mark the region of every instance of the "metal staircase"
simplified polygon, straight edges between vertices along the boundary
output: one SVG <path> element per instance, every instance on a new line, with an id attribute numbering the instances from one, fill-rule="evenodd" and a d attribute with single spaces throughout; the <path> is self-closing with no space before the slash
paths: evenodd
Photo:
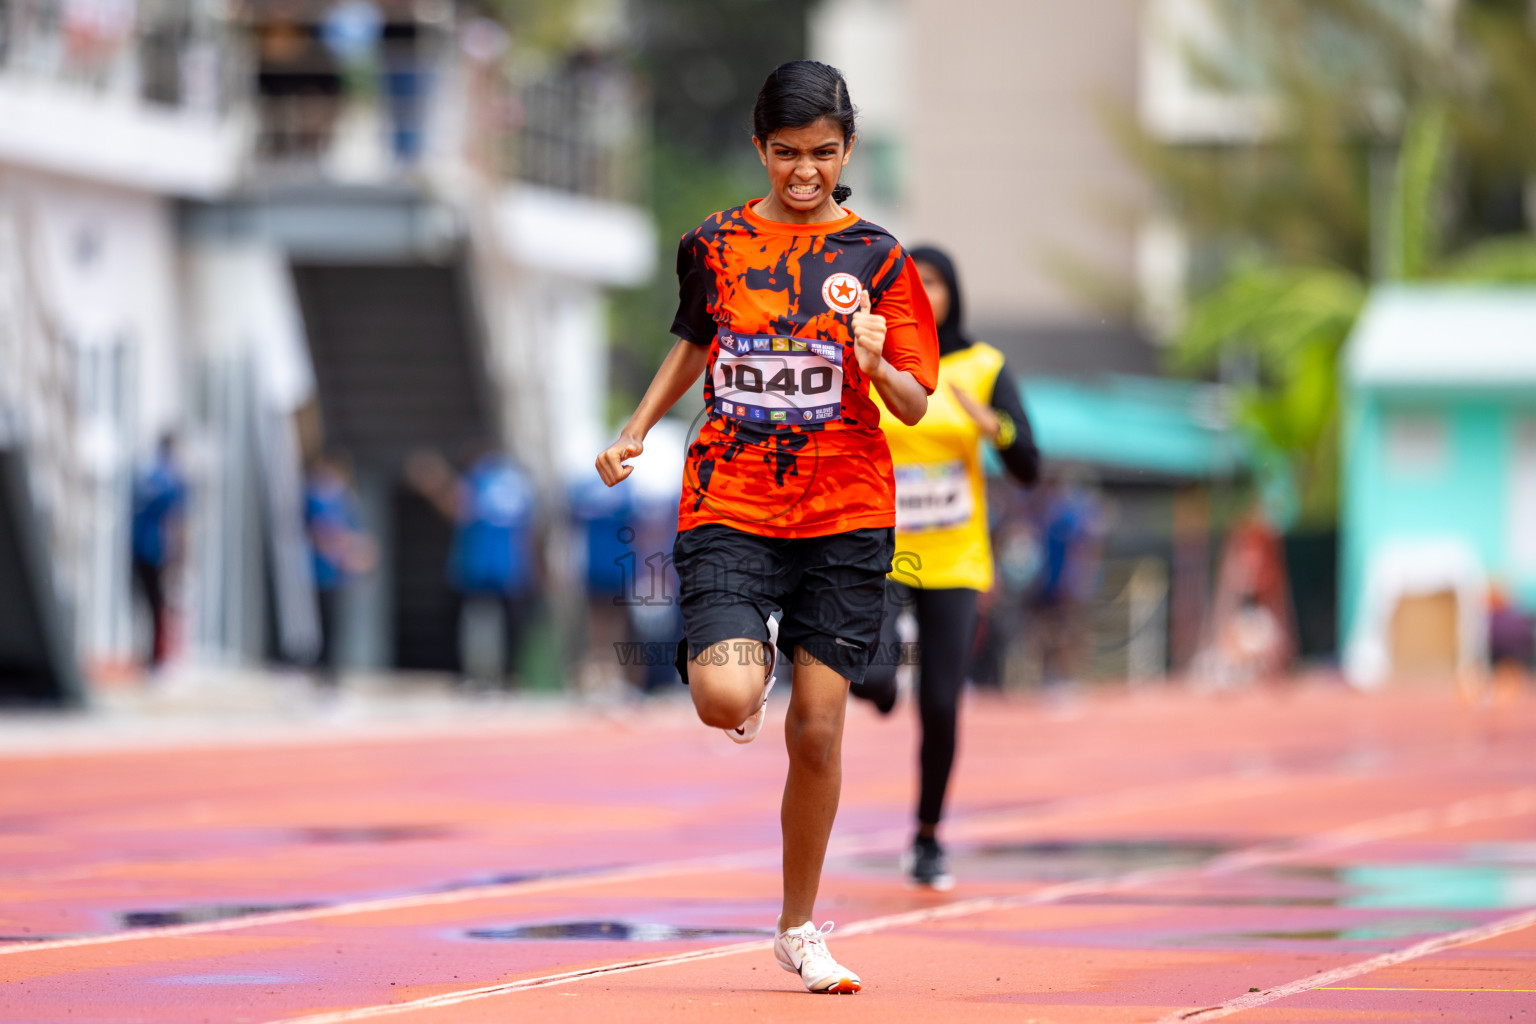
<path id="1" fill-rule="evenodd" d="M 445 579 L 452 529 L 425 501 L 400 483 L 400 465 L 413 449 L 427 446 L 455 459 L 476 442 L 500 438 L 468 289 L 464 259 L 456 258 L 447 263 L 297 262 L 292 271 L 311 349 L 327 445 L 346 451 L 355 463 L 362 497 L 381 541 L 393 667 L 451 671 L 457 668 L 457 605 Z"/>

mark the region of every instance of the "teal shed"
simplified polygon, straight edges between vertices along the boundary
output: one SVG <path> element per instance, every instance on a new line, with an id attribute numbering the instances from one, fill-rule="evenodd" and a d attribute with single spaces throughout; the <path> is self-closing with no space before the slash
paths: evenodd
<path id="1" fill-rule="evenodd" d="M 1373 291 L 1342 354 L 1343 373 L 1340 636 L 1346 638 L 1345 667 L 1352 679 L 1367 686 L 1404 673 L 1404 662 L 1433 648 L 1437 630 L 1455 647 L 1448 657 L 1459 669 L 1476 668 L 1486 659 L 1488 587 L 1499 586 L 1526 610 L 1536 610 L 1536 289 L 1461 285 L 1392 285 Z"/>

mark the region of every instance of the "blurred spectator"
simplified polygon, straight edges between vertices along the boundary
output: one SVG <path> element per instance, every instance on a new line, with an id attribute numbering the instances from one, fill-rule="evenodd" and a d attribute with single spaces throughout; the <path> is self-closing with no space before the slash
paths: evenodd
<path id="1" fill-rule="evenodd" d="M 62 0 L 52 14 L 59 19 L 69 66 L 79 78 L 99 88 L 112 73 L 113 65 L 132 42 L 136 18 L 135 3 L 131 0 Z"/>
<path id="2" fill-rule="evenodd" d="M 1224 687 L 1278 678 L 1289 666 L 1296 648 L 1282 538 L 1256 506 L 1231 532 L 1225 546 L 1215 588 L 1210 636 L 1205 651 L 1195 660 L 1196 675 L 1207 684 Z"/>
<path id="3" fill-rule="evenodd" d="M 506 30 L 499 22 L 482 14 L 461 14 L 459 46 L 465 60 L 464 105 L 466 120 L 465 157 L 471 165 L 487 175 L 500 171 L 499 141 L 511 125 L 516 106 L 506 88 L 499 66 L 509 48 L 510 38 Z"/>
<path id="4" fill-rule="evenodd" d="M 417 452 L 406 464 L 406 480 L 456 525 L 448 572 L 450 583 L 461 599 L 459 622 L 460 667 L 467 680 L 503 684 L 519 664 L 527 620 L 531 610 L 535 579 L 533 540 L 535 521 L 535 493 L 529 476 L 505 454 L 493 447 L 482 446 L 462 478 L 435 452 Z"/>
<path id="5" fill-rule="evenodd" d="M 583 657 L 576 681 L 580 691 L 590 694 L 616 691 L 628 682 L 625 665 L 634 660 L 618 658 L 619 645 L 630 640 L 629 606 L 644 599 L 646 566 L 634 548 L 633 509 L 629 489 L 608 488 L 597 477 L 585 478 L 572 490 L 571 509 L 584 555 L 584 580 L 587 605 Z"/>
<path id="6" fill-rule="evenodd" d="M 1229 684 L 1243 684 L 1273 678 L 1283 663 L 1286 649 L 1285 633 L 1274 615 L 1260 600 L 1257 594 L 1250 591 L 1240 595 L 1237 607 L 1222 621 L 1216 640 L 1216 648 L 1220 661 L 1222 681 Z"/>
<path id="7" fill-rule="evenodd" d="M 390 117 L 393 152 L 398 163 L 405 167 L 415 163 L 421 154 L 425 113 L 429 97 L 432 75 L 427 65 L 422 28 L 414 17 L 395 20 L 386 25 L 384 34 L 383 79 Z M 432 5 L 420 4 L 417 10 L 432 10 Z"/>
<path id="8" fill-rule="evenodd" d="M 342 78 L 335 58 L 327 47 L 317 45 L 306 8 L 296 0 L 279 0 L 258 7 L 252 29 L 257 57 L 257 88 L 262 100 L 263 144 L 270 156 L 316 159 L 330 142 L 340 103 Z"/>
<path id="9" fill-rule="evenodd" d="M 1493 670 L 1495 696 L 1502 699 L 1514 696 L 1526 685 L 1531 670 L 1536 664 L 1536 618 L 1516 607 L 1502 587 L 1494 586 L 1489 593 L 1489 655 Z"/>
<path id="10" fill-rule="evenodd" d="M 1040 547 L 1040 561 L 1030 602 L 1044 682 L 1048 685 L 1079 680 L 1087 666 L 1089 639 L 1086 607 L 1097 585 L 1102 518 L 1100 504 L 1085 485 L 1054 472 L 1047 475 L 1033 502 L 1036 532 Z"/>
<path id="11" fill-rule="evenodd" d="M 640 571 L 642 601 L 628 606 L 631 636 L 651 650 L 673 650 L 683 635 L 682 619 L 677 598 L 680 585 L 671 555 L 678 528 L 678 500 L 669 493 L 660 500 L 645 494 L 636 502 L 633 523 L 636 532 L 635 549 L 643 567 Z M 647 695 L 682 683 L 671 658 L 646 657 L 640 686 Z"/>
<path id="12" fill-rule="evenodd" d="M 1028 620 L 1034 587 L 1040 571 L 1041 548 L 1033 513 L 1035 497 L 998 477 L 988 481 L 988 504 L 992 542 L 996 566 L 995 586 L 978 603 L 979 627 L 970 673 L 973 685 L 983 688 L 1000 689 L 1024 684 L 1027 675 L 1021 668 L 1020 659 L 1026 652 L 1030 638 L 1020 626 Z"/>
<path id="13" fill-rule="evenodd" d="M 348 70 L 368 72 L 376 60 L 379 42 L 383 32 L 383 17 L 377 5 L 369 0 L 342 0 L 326 12 L 320 27 L 321 38 L 332 55 Z"/>
<path id="14" fill-rule="evenodd" d="M 337 645 L 342 597 L 349 581 L 372 570 L 376 560 L 376 548 L 362 530 L 356 512 L 357 503 L 349 464 L 344 457 L 329 455 L 315 461 L 306 480 L 305 501 L 305 522 L 311 548 L 314 579 L 318 603 L 321 642 L 316 661 L 322 683 L 334 686 L 337 670 Z"/>
<path id="15" fill-rule="evenodd" d="M 146 661 L 150 669 L 159 668 L 168 653 L 168 610 L 167 584 L 183 554 L 186 487 L 176 456 L 176 441 L 172 434 L 161 437 L 154 460 L 138 474 L 133 484 L 131 538 L 133 581 L 149 608 L 152 634 L 151 649 Z"/>

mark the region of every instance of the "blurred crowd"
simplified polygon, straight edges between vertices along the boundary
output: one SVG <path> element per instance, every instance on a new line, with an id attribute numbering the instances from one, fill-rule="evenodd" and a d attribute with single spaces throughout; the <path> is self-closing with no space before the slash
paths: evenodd
<path id="1" fill-rule="evenodd" d="M 558 580 L 574 582 L 582 610 L 570 639 L 569 687 L 582 694 L 653 693 L 679 683 L 671 655 L 682 632 L 671 552 L 677 525 L 677 489 L 606 488 L 596 476 L 573 485 L 560 503 L 568 564 L 555 572 L 546 564 L 549 506 L 524 467 L 495 445 L 480 443 L 456 465 L 434 449 L 418 449 L 406 462 L 403 481 L 452 528 L 452 541 L 440 580 L 454 595 L 457 622 L 456 667 L 463 684 L 476 689 L 519 689 L 530 630 L 552 629 L 548 614 Z M 997 560 L 996 585 L 982 599 L 980 624 L 968 673 L 973 684 L 987 688 L 1063 687 L 1095 678 L 1093 660 L 1128 637 L 1096 627 L 1092 617 L 1104 609 L 1104 547 L 1110 525 L 1104 494 L 1086 473 L 1053 469 L 1034 488 L 1023 488 L 998 472 L 990 478 L 990 528 Z M 1291 665 L 1297 646 L 1280 537 L 1256 512 L 1231 532 L 1221 563 L 1209 630 L 1199 656 L 1198 674 L 1221 687 L 1274 678 Z M 196 501 L 179 460 L 176 438 L 167 434 L 134 477 L 131 526 L 132 575 L 139 609 L 139 653 L 151 673 L 176 656 L 188 502 Z M 339 641 L 347 593 L 379 570 L 378 542 L 363 525 L 352 466 L 345 452 L 331 450 L 310 460 L 302 502 L 320 637 L 309 665 L 319 686 L 335 686 L 343 667 Z M 1161 621 L 1129 624 L 1124 631 L 1165 627 Z"/>

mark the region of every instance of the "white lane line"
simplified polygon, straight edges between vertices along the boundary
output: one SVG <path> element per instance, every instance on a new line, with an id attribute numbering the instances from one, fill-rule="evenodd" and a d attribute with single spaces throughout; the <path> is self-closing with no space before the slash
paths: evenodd
<path id="1" fill-rule="evenodd" d="M 1406 948 L 1258 992 L 1241 995 L 1214 1006 L 1177 1012 L 1160 1019 L 1159 1024 L 1201 1024 L 1316 989 L 1327 987 L 1356 977 L 1461 946 L 1473 944 L 1536 925 L 1536 908 L 1480 926 L 1439 936 Z"/>
<path id="2" fill-rule="evenodd" d="M 995 910 L 1052 903 L 1076 896 L 1126 890 L 1159 882 L 1231 872 L 1235 863 L 1255 866 L 1430 829 L 1453 819 L 1462 824 L 1525 813 L 1536 805 L 1536 788 L 1500 795 L 1463 800 L 1440 809 L 1428 809 L 1374 819 L 1307 837 L 1283 850 L 1275 844 L 1265 844 L 1217 857 L 1199 866 L 1143 869 L 1118 875 L 1061 883 L 1022 895 L 965 899 L 941 906 L 865 919 L 840 929 L 839 934 L 849 936 L 869 934 L 893 928 L 974 915 Z M 767 950 L 772 942 L 758 940 L 535 977 L 401 1002 L 341 1010 L 279 1020 L 269 1024 L 338 1024 L 477 1001 L 528 989 L 546 987 L 592 978 Z M 1185 1020 L 1205 1020 L 1200 1014 L 1219 1012 L 1221 1005 L 1171 1016 L 1158 1024 L 1180 1024 Z M 1455 935 L 1483 933 L 1500 924 L 1536 917 L 1536 911 Z M 1296 984 L 1327 983 L 1355 975 L 1330 973 Z M 1430 941 L 1413 948 L 1430 947 L 1453 936 Z M 1504 932 L 1498 931 L 1464 940 L 1474 941 Z M 1511 923 L 1505 931 L 1525 926 Z"/>
<path id="3" fill-rule="evenodd" d="M 404 1002 L 334 1011 L 285 1019 L 271 1024 L 337 1024 L 451 1006 L 530 989 L 547 987 L 652 968 L 716 959 L 751 952 L 767 952 L 772 946 L 771 940 L 762 939 L 720 946 L 654 958 L 619 962 L 586 969 L 537 976 L 500 984 L 442 994 Z M 943 906 L 867 919 L 838 930 L 839 935 L 860 935 L 906 925 L 969 915 L 1023 903 L 1050 902 L 1086 892 L 1102 890 L 1103 884 L 1069 883 L 1023 897 L 985 897 L 961 901 Z"/>
<path id="4" fill-rule="evenodd" d="M 559 891 L 604 884 L 773 866 L 780 862 L 781 850 L 776 846 L 738 853 L 667 861 L 546 878 L 459 888 L 445 892 L 421 893 L 214 920 L 40 941 L 0 944 L 0 956 L 22 954 L 160 938 L 174 938 L 391 911 L 449 905 Z M 1282 778 L 1261 780 L 1227 778 L 1193 785 L 1177 782 L 1095 796 L 1071 798 L 1021 810 L 956 819 L 950 834 L 970 839 L 1062 818 L 1112 814 L 1128 810 L 1164 810 L 1232 799 L 1251 799 L 1266 792 L 1295 786 L 1303 780 Z M 828 855 L 843 857 L 884 850 L 905 841 L 909 831 L 903 828 L 833 839 Z"/>

